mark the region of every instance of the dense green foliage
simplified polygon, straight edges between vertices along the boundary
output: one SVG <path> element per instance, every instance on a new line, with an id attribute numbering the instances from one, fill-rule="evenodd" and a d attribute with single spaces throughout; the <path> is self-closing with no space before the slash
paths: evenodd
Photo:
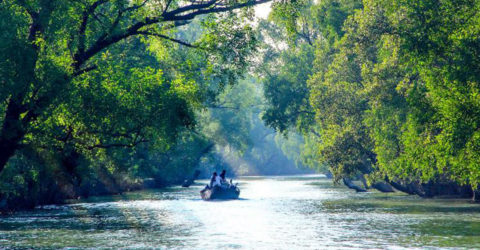
<path id="1" fill-rule="evenodd" d="M 202 4 L 177 1 L 137 1 L 119 0 L 51 1 L 8 0 L 0 2 L 0 113 L 0 207 L 4 208 L 10 204 L 30 206 L 100 193 L 118 192 L 141 186 L 141 179 L 154 178 L 157 184 L 168 184 L 190 175 L 202 155 L 211 149 L 210 142 L 202 135 L 196 133 L 197 113 L 204 106 L 217 101 L 217 97 L 225 87 L 233 84 L 244 75 L 256 44 L 253 29 L 246 23 L 252 16 L 248 7 L 265 1 L 214 1 Z"/>
<path id="2" fill-rule="evenodd" d="M 252 6 L 269 0 L 188 2 L 172 0 L 92 0 L 72 1 L 50 0 L 0 0 L 0 190 L 0 209 L 17 203 L 28 206 L 103 193 L 114 193 L 143 186 L 176 183 L 189 175 L 199 164 L 209 170 L 225 168 L 238 174 L 273 174 L 290 173 L 296 167 L 308 166 L 319 171 L 331 171 L 337 180 L 365 179 L 375 188 L 388 183 L 402 191 L 427 196 L 442 194 L 472 194 L 480 184 L 480 5 L 478 1 L 428 0 L 360 0 L 286 1 L 274 2 L 269 19 L 254 23 Z M 251 76 L 243 80 L 247 73 L 255 73 L 259 80 Z"/>
<path id="3" fill-rule="evenodd" d="M 271 16 L 271 21 L 260 23 L 259 31 L 265 42 L 262 64 L 258 71 L 262 78 L 267 106 L 263 118 L 266 124 L 286 134 L 293 129 L 303 134 L 305 142 L 302 152 L 303 163 L 320 171 L 326 171 L 325 166 L 333 164 L 344 155 L 341 151 L 335 152 L 331 149 L 329 154 L 319 152 L 318 147 L 329 147 L 328 135 L 318 133 L 321 124 L 314 121 L 315 111 L 311 103 L 312 88 L 308 85 L 308 81 L 316 71 L 325 69 L 332 61 L 333 48 L 335 41 L 344 33 L 341 29 L 343 22 L 359 4 L 354 1 L 339 2 L 335 1 L 321 1 L 318 5 L 308 1 L 298 1 L 294 3 L 283 5 L 274 5 L 274 11 Z M 342 115 L 334 110 L 323 110 L 331 116 Z M 336 96 L 325 93 L 327 97 L 337 100 Z M 357 161 L 357 157 L 351 154 L 353 161 Z M 288 42 L 282 44 L 282 40 Z"/>
<path id="4" fill-rule="evenodd" d="M 480 127 L 479 84 L 479 58 L 480 6 L 478 1 L 411 1 L 407 0 L 357 1 L 328 0 L 314 4 L 292 5 L 288 12 L 283 5 L 273 17 L 272 22 L 290 36 L 292 41 L 281 53 L 293 55 L 302 51 L 304 44 L 297 42 L 304 36 L 298 31 L 304 29 L 306 19 L 316 23 L 307 27 L 318 27 L 315 41 L 311 43 L 314 48 L 314 65 L 303 64 L 282 58 L 278 61 L 281 69 L 265 77 L 267 98 L 278 106 L 271 105 L 272 110 L 267 112 L 266 120 L 272 127 L 282 130 L 298 126 L 300 118 L 291 120 L 284 118 L 300 107 L 306 111 L 315 113 L 315 121 L 310 123 L 307 130 L 300 128 L 308 138 L 313 133 L 319 137 L 314 146 L 318 161 L 328 165 L 337 178 L 348 178 L 366 174 L 371 182 L 386 181 L 421 195 L 428 196 L 450 191 L 432 191 L 432 185 L 468 186 L 475 191 L 480 183 L 479 132 Z M 289 86 L 289 91 L 308 88 L 301 93 L 302 99 L 293 100 L 291 95 L 273 95 L 275 82 L 280 86 Z M 292 77 L 298 81 L 285 84 L 285 76 L 300 70 L 312 73 L 304 84 L 304 77 Z"/>

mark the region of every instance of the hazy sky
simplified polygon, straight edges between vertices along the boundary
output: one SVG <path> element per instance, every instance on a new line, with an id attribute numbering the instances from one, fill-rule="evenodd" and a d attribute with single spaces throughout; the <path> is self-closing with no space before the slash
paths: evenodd
<path id="1" fill-rule="evenodd" d="M 255 6 L 255 14 L 257 18 L 267 18 L 269 13 L 270 13 L 271 7 L 271 2 L 269 2 Z"/>

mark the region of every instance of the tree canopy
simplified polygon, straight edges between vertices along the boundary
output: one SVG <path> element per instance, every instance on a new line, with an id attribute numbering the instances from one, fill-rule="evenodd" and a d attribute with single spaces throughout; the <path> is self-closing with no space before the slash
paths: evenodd
<path id="1" fill-rule="evenodd" d="M 227 1 L 220 0 L 187 2 L 172 0 L 108 0 L 54 1 L 7 0 L 0 2 L 0 100 L 0 173 L 4 179 L 17 178 L 13 183 L 3 183 L 2 190 L 21 190 L 12 186 L 23 185 L 30 189 L 41 182 L 37 177 L 43 174 L 53 175 L 51 184 L 56 186 L 61 178 L 75 186 L 95 185 L 84 180 L 90 168 L 98 177 L 127 171 L 131 173 L 158 171 L 158 166 L 152 166 L 153 162 L 168 166 L 166 154 L 179 153 L 182 143 L 192 143 L 202 149 L 204 143 L 202 136 L 194 136 L 198 110 L 214 102 L 225 87 L 236 83 L 245 73 L 257 44 L 253 28 L 249 23 L 252 18 L 252 7 L 267 0 Z M 40 159 L 39 165 L 52 165 L 51 170 L 27 162 Z M 145 152 L 151 152 L 150 162 L 145 160 Z M 22 194 L 2 192 L 2 197 Z M 143 165 L 143 171 L 134 170 Z"/>
<path id="2" fill-rule="evenodd" d="M 284 30 L 284 34 L 290 34 L 289 44 L 281 53 L 298 53 L 306 42 L 314 48 L 314 64 L 291 63 L 284 59 L 275 59 L 283 70 L 269 72 L 274 76 L 265 76 L 265 82 L 267 98 L 272 100 L 272 112 L 264 118 L 273 127 L 280 130 L 298 127 L 298 117 L 291 120 L 286 119 L 290 111 L 302 106 L 304 111 L 313 112 L 315 118 L 307 130 L 303 129 L 305 136 L 317 135 L 318 141 L 314 147 L 319 161 L 328 165 L 337 178 L 365 176 L 373 183 L 377 181 L 386 181 L 405 191 L 427 196 L 436 194 L 431 185 L 455 185 L 476 190 L 479 182 L 478 134 L 478 81 L 479 5 L 477 1 L 401 1 L 393 0 L 371 1 L 349 1 L 334 0 L 317 3 L 310 2 L 280 7 L 271 19 L 273 24 Z M 310 70 L 305 84 L 302 77 L 294 77 L 295 81 L 286 84 L 282 77 L 290 65 L 294 70 Z M 289 91 L 298 88 L 304 89 L 303 99 L 294 100 L 291 95 L 278 95 L 278 101 L 273 93 L 282 89 L 269 86 L 288 86 Z M 301 33 L 313 26 L 318 34 L 312 43 Z M 305 20 L 317 23 L 305 26 Z"/>
<path id="3" fill-rule="evenodd" d="M 255 21 L 253 6 L 270 0 L 218 0 L 196 1 L 158 0 L 2 0 L 0 4 L 0 179 L 0 201 L 31 200 L 33 205 L 41 202 L 34 197 L 47 197 L 51 200 L 102 193 L 111 193 L 139 186 L 142 181 L 151 178 L 163 183 L 176 183 L 200 163 L 212 166 L 239 165 L 242 173 L 277 173 L 274 166 L 309 166 L 319 171 L 330 171 L 337 180 L 361 179 L 367 187 L 393 186 L 401 191 L 428 197 L 436 195 L 465 193 L 480 198 L 480 67 L 480 5 L 478 1 L 428 0 L 374 0 L 275 1 L 268 20 Z M 65 197 L 57 197 L 54 191 L 60 189 Z"/>

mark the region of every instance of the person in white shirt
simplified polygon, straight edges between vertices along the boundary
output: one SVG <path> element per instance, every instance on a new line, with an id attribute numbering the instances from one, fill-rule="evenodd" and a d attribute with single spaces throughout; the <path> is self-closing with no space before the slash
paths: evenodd
<path id="1" fill-rule="evenodd" d="M 221 187 L 222 183 L 221 185 L 221 177 L 217 175 L 216 174 L 214 185 L 213 183 L 213 187 L 217 186 Z"/>
<path id="2" fill-rule="evenodd" d="M 221 177 L 216 174 L 218 173 L 214 172 L 211 178 L 210 183 L 210 188 L 212 188 L 216 186 L 221 186 Z"/>

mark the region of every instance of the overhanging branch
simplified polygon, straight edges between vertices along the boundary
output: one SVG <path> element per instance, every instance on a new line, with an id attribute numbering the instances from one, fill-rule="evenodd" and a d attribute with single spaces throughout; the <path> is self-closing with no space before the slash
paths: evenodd
<path id="1" fill-rule="evenodd" d="M 214 5 L 220 1 L 210 1 L 205 4 L 197 4 L 188 6 L 169 12 L 165 13 L 163 16 L 165 21 L 170 21 L 189 20 L 193 19 L 197 16 L 206 14 L 226 12 L 242 8 L 256 5 L 273 1 L 271 0 L 253 0 L 243 3 L 226 7 L 219 7 L 209 8 Z M 184 15 L 177 15 L 188 12 L 193 11 L 189 13 Z M 183 11 L 177 11 L 181 9 Z"/>
<path id="2" fill-rule="evenodd" d="M 111 35 L 104 34 L 86 50 L 78 50 L 74 57 L 73 67 L 78 70 L 82 65 L 92 57 L 104 49 L 121 40 L 131 36 L 140 34 L 140 29 L 162 22 L 174 22 L 174 26 L 178 26 L 185 25 L 186 21 L 192 20 L 197 16 L 206 14 L 226 12 L 246 7 L 268 2 L 273 0 L 250 0 L 246 2 L 225 7 L 222 3 L 219 8 L 217 4 L 222 2 L 222 0 L 212 0 L 201 4 L 195 3 L 169 11 L 165 10 L 160 16 L 154 17 L 147 17 L 143 20 L 135 23 L 122 32 Z M 188 47 L 194 46 L 179 40 L 162 35 L 159 37 L 173 41 Z M 99 0 L 100 2 L 109 0 Z M 154 34 L 146 34 L 150 36 Z"/>
<path id="3" fill-rule="evenodd" d="M 173 38 L 161 34 L 155 33 L 154 33 L 146 31 L 138 31 L 137 34 L 151 36 L 153 36 L 168 40 L 182 45 L 188 47 L 193 48 L 197 48 L 199 47 L 186 42 Z"/>
<path id="4" fill-rule="evenodd" d="M 93 66 L 92 66 L 82 69 L 78 70 L 73 73 L 74 76 L 78 76 L 80 75 L 96 69 L 99 68 L 95 65 Z"/>
<path id="5" fill-rule="evenodd" d="M 88 150 L 92 150 L 96 148 L 100 148 L 104 149 L 115 148 L 115 147 L 120 148 L 132 148 L 136 146 L 141 143 L 145 143 L 150 141 L 145 139 L 144 140 L 140 140 L 136 142 L 132 143 L 120 143 L 102 144 L 98 144 L 92 145 L 87 147 Z"/>

